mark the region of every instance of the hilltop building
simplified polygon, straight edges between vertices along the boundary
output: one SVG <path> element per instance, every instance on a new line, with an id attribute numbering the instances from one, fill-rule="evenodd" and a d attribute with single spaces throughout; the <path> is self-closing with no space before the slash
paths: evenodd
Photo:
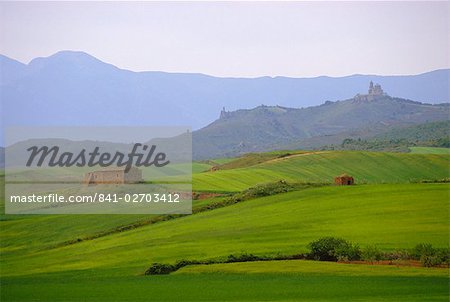
<path id="1" fill-rule="evenodd" d="M 93 184 L 116 184 L 135 183 L 139 183 L 142 179 L 142 171 L 137 168 L 133 167 L 127 172 L 125 172 L 125 168 L 108 169 L 89 172 L 85 174 L 83 183 L 88 185 Z"/>
<path id="2" fill-rule="evenodd" d="M 376 84 L 374 85 L 372 81 L 371 81 L 369 85 L 368 95 L 375 96 L 379 96 L 384 95 L 384 93 L 382 89 L 380 84 Z"/>
<path id="3" fill-rule="evenodd" d="M 218 118 L 222 119 L 225 118 L 229 116 L 229 112 L 226 111 L 224 106 L 220 113 L 220 117 Z"/>
<path id="4" fill-rule="evenodd" d="M 368 94 L 357 94 L 354 98 L 355 101 L 372 101 L 384 96 L 388 96 L 387 95 L 382 89 L 380 84 L 374 84 L 371 80 L 370 82 L 368 92 Z"/>

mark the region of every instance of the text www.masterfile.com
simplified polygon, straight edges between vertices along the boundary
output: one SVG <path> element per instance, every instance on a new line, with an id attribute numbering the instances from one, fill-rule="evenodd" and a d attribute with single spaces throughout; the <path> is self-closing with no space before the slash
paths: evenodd
<path id="1" fill-rule="evenodd" d="M 128 193 L 124 194 L 108 193 L 95 193 L 91 195 L 70 195 L 68 196 L 55 193 L 51 193 L 49 194 L 39 195 L 35 194 L 27 195 L 11 195 L 9 201 L 12 203 L 116 203 L 120 202 L 133 203 L 145 202 L 160 203 L 177 203 L 181 202 L 180 193 Z"/>

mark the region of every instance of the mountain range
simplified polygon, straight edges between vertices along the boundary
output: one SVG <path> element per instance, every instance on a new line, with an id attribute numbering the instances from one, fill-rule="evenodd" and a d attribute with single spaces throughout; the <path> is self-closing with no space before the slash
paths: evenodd
<path id="1" fill-rule="evenodd" d="M 380 134 L 392 128 L 448 119 L 449 83 L 450 69 L 442 69 L 418 75 L 394 76 L 357 75 L 343 77 L 290 78 L 284 77 L 236 78 L 222 78 L 199 74 L 168 73 L 156 71 L 132 72 L 101 61 L 84 52 L 62 51 L 49 57 L 33 59 L 28 65 L 0 55 L 0 92 L 3 127 L 14 125 L 43 125 L 47 126 L 72 125 L 94 126 L 119 125 L 189 125 L 198 130 L 193 132 L 193 154 L 196 159 L 236 155 L 247 152 L 286 148 L 316 148 L 324 145 L 339 143 L 346 137 L 367 137 Z M 354 95 L 366 92 L 369 81 L 379 83 L 387 93 L 373 100 L 366 100 Z"/>
<path id="2" fill-rule="evenodd" d="M 132 72 L 101 61 L 84 52 L 62 51 L 48 57 L 33 59 L 30 63 L 24 64 L 4 56 L 0 56 L 0 87 L 3 112 L 4 125 L 158 125 L 190 125 L 194 130 L 203 127 L 216 119 L 219 111 L 224 107 L 228 110 L 246 109 L 262 105 L 298 108 L 318 105 L 328 100 L 333 101 L 351 98 L 357 93 L 365 90 L 370 80 L 380 84 L 392 95 L 428 103 L 440 103 L 449 101 L 448 84 L 450 69 L 438 70 L 418 75 L 394 76 L 356 75 L 334 78 L 325 76 L 310 78 L 269 77 L 249 78 L 222 78 L 200 74 L 170 73 L 154 71 L 142 72 Z"/>

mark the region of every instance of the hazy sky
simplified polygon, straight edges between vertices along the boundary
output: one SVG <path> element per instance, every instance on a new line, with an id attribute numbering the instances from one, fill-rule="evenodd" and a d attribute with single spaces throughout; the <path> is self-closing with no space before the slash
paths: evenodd
<path id="1" fill-rule="evenodd" d="M 449 48 L 449 2 L 428 2 L 205 2 L 98 2 L 94 3 L 0 2 L 0 53 L 26 63 L 35 57 L 48 56 L 60 50 L 80 50 L 119 67 L 136 71 L 153 70 L 176 72 L 197 72 L 220 76 L 237 76 L 252 77 L 266 75 L 278 75 L 304 77 L 323 75 L 339 76 L 357 73 L 386 75 L 395 74 L 415 74 L 441 68 L 449 68 Z"/>

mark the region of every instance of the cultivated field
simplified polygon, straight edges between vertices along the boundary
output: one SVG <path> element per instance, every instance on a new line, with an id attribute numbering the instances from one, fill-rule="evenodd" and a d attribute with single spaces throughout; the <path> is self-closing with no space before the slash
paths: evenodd
<path id="1" fill-rule="evenodd" d="M 330 183 L 333 176 L 345 172 L 355 176 L 358 185 L 345 187 L 325 186 L 302 188 L 290 192 L 246 200 L 236 204 L 152 224 L 144 223 L 157 215 L 59 215 L 19 216 L 3 215 L 1 222 L 1 301 L 4 301 L 232 301 L 448 301 L 448 269 L 415 267 L 330 263 L 302 260 L 237 263 L 187 266 L 169 275 L 161 276 L 143 276 L 144 272 L 153 262 L 172 263 L 181 260 L 225 259 L 231 254 L 249 253 L 260 256 L 290 255 L 307 252 L 309 242 L 324 236 L 342 237 L 361 246 L 375 245 L 384 251 L 412 248 L 419 243 L 429 243 L 438 248 L 449 247 L 449 183 L 420 183 L 420 180 L 437 180 L 448 178 L 449 155 L 428 154 L 400 154 L 357 152 L 325 152 L 321 153 L 301 153 L 280 158 L 270 156 L 265 161 L 249 166 L 241 165 L 213 172 L 201 172 L 213 165 L 206 163 L 197 166 L 193 177 L 195 190 L 237 192 L 257 184 L 283 179 L 293 182 L 311 182 Z M 194 201 L 194 208 L 224 200 L 228 197 Z M 120 226 L 136 224 L 131 230 L 120 231 Z M 230 160 L 223 160 L 222 164 L 231 165 Z"/>
<path id="2" fill-rule="evenodd" d="M 197 190 L 239 191 L 256 184 L 284 179 L 290 181 L 315 182 L 328 183 L 332 182 L 333 177 L 345 172 L 355 177 L 357 183 L 400 183 L 430 179 L 441 179 L 449 176 L 448 167 L 450 163 L 449 156 L 426 154 L 411 154 L 346 151 L 320 151 L 311 153 L 300 154 L 274 159 L 252 166 L 226 170 L 221 170 L 211 173 L 203 173 L 195 176 L 193 180 L 193 187 Z"/>
<path id="3" fill-rule="evenodd" d="M 448 148 L 429 147 L 410 147 L 411 153 L 422 154 L 450 154 L 450 149 Z"/>

